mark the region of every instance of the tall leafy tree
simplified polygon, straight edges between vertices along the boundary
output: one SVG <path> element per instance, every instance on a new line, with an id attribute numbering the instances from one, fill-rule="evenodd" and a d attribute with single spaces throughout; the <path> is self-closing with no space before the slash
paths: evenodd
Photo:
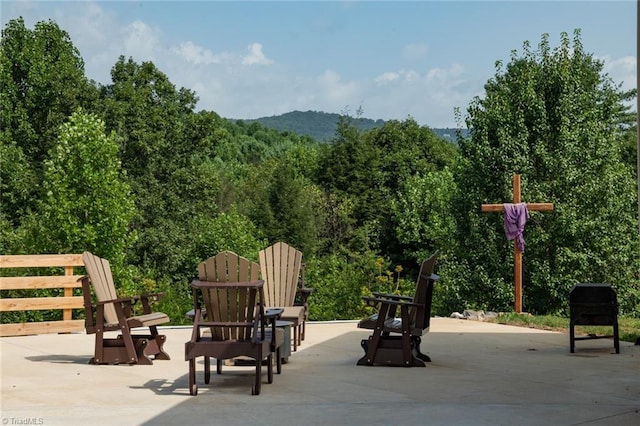
<path id="1" fill-rule="evenodd" d="M 19 219 L 30 209 L 34 209 L 34 200 L 39 198 L 38 191 L 42 178 L 44 159 L 55 144 L 60 127 L 77 107 L 91 107 L 97 95 L 96 87 L 85 78 L 84 63 L 77 48 L 73 44 L 67 32 L 61 29 L 52 21 L 37 22 L 34 29 L 27 29 L 22 18 L 9 20 L 3 30 L 0 42 L 0 140 L 3 165 L 0 169 L 0 188 L 4 197 L 0 207 L 2 214 L 14 226 L 19 225 Z"/>
<path id="2" fill-rule="evenodd" d="M 185 138 L 187 124 L 192 122 L 193 111 L 197 99 L 193 93 L 186 89 L 176 89 L 167 76 L 150 62 L 139 63 L 121 56 L 111 70 L 112 84 L 101 87 L 100 112 L 107 124 L 107 130 L 115 132 L 119 141 L 122 166 L 127 172 L 135 199 L 138 213 L 133 222 L 133 226 L 140 234 L 133 251 L 130 261 L 136 264 L 144 264 L 147 268 L 171 275 L 189 265 L 191 240 L 187 232 L 189 219 L 194 217 L 192 202 L 195 198 L 190 185 L 185 185 L 201 164 L 194 154 L 201 145 Z M 198 180 L 193 186 L 199 186 L 202 181 Z M 198 165 L 192 164 L 195 159 Z"/>
<path id="3" fill-rule="evenodd" d="M 425 241 L 407 240 L 405 233 L 401 242 L 401 232 L 399 220 L 403 217 L 394 212 L 394 208 L 401 197 L 405 197 L 417 179 L 424 178 L 454 164 L 457 152 L 455 145 L 440 138 L 428 127 L 419 126 L 412 118 L 402 121 L 392 121 L 385 123 L 383 127 L 366 132 L 366 137 L 370 139 L 372 144 L 379 149 L 382 160 L 381 169 L 384 178 L 385 198 L 377 210 L 380 230 L 380 245 L 385 248 L 385 252 L 397 263 L 407 263 L 408 246 L 423 246 L 417 250 L 425 252 L 425 259 L 436 247 L 430 244 L 424 245 Z M 422 218 L 426 221 L 435 220 L 438 214 L 436 209 L 422 212 Z M 432 188 L 434 192 L 440 191 L 440 188 Z M 424 259 L 414 259 L 419 263 Z M 433 218 L 428 217 L 433 213 Z"/>
<path id="4" fill-rule="evenodd" d="M 45 179 L 43 185 L 44 195 L 38 202 L 37 214 L 32 215 L 28 225 L 33 243 L 30 245 L 35 252 L 48 253 L 81 253 L 87 249 L 120 265 L 124 259 L 124 253 L 132 241 L 129 225 L 134 214 L 134 205 L 129 186 L 122 172 L 118 155 L 118 145 L 114 134 L 106 135 L 104 123 L 94 115 L 80 111 L 73 114 L 67 123 L 61 126 L 58 142 L 50 151 L 44 166 Z"/>
<path id="5" fill-rule="evenodd" d="M 186 88 L 177 89 L 164 73 L 151 62 L 136 63 L 131 57 L 127 61 L 122 55 L 111 69 L 112 84 L 101 87 L 101 110 L 107 124 L 107 129 L 116 131 L 120 139 L 123 165 L 133 178 L 162 179 L 178 168 L 187 164 L 193 149 L 182 136 L 185 131 L 186 117 L 192 115 L 197 101 L 195 94 Z"/>
<path id="6" fill-rule="evenodd" d="M 525 230 L 526 247 L 523 270 L 524 309 L 539 313 L 559 312 L 566 308 L 569 289 L 578 282 L 608 282 L 618 289 L 623 310 L 629 312 L 638 309 L 639 261 L 637 254 L 638 235 L 635 229 L 635 186 L 630 168 L 624 164 L 621 154 L 625 101 L 631 93 L 623 93 L 602 71 L 603 64 L 584 51 L 579 30 L 575 30 L 573 44 L 565 32 L 558 47 L 551 48 L 546 34 L 535 51 L 525 42 L 522 55 L 514 51 L 506 68 L 497 62 L 495 77 L 486 83 L 484 98 L 475 98 L 468 108 L 467 125 L 471 130 L 471 139 L 459 141 L 463 160 L 456 176 L 459 193 L 455 202 L 458 251 L 447 288 L 454 309 L 463 309 L 465 305 L 502 310 L 511 309 L 513 301 L 512 243 L 504 237 L 501 215 L 480 213 L 481 203 L 507 202 L 512 198 L 511 178 L 514 173 L 522 174 L 523 202 L 554 202 L 555 210 L 551 213 L 533 212 Z"/>

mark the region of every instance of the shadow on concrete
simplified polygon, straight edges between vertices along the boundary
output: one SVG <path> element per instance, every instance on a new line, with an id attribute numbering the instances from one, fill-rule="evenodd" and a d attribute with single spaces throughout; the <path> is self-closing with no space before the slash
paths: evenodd
<path id="1" fill-rule="evenodd" d="M 92 356 L 76 356 L 60 354 L 46 354 L 48 355 L 28 356 L 24 358 L 34 362 L 48 362 L 56 364 L 88 364 Z"/>

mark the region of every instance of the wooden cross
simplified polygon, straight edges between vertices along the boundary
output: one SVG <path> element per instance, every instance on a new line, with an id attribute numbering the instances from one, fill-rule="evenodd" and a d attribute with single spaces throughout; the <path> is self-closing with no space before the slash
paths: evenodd
<path id="1" fill-rule="evenodd" d="M 514 241 L 514 275 L 515 297 L 515 310 L 518 314 L 522 312 L 522 253 L 518 247 L 517 238 Z M 517 174 L 513 176 L 513 204 L 521 203 L 520 175 Z M 555 206 L 551 203 L 526 203 L 527 210 L 532 211 L 552 211 Z M 504 204 L 481 204 L 481 212 L 504 212 Z"/>

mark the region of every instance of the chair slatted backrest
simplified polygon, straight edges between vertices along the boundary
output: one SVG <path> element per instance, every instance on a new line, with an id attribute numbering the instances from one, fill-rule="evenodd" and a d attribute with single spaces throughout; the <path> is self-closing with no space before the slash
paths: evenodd
<path id="1" fill-rule="evenodd" d="M 436 250 L 429 258 L 422 262 L 419 274 L 417 279 L 413 302 L 420 304 L 420 307 L 411 310 L 411 324 L 417 329 L 423 330 L 429 327 L 430 323 L 432 296 L 434 283 L 431 277 L 434 271 L 438 253 Z"/>
<path id="2" fill-rule="evenodd" d="M 82 256 L 84 265 L 94 290 L 97 301 L 102 302 L 118 298 L 110 267 L 109 261 L 94 255 L 86 250 Z M 104 304 L 104 315 L 106 323 L 111 324 L 118 324 L 117 314 L 113 304 Z"/>
<path id="3" fill-rule="evenodd" d="M 259 255 L 261 278 L 265 282 L 264 286 L 265 300 L 266 306 L 273 307 L 280 307 L 293 306 L 297 289 L 302 262 L 302 252 L 283 242 L 279 242 L 260 251 Z"/>
<path id="4" fill-rule="evenodd" d="M 256 304 L 261 298 L 260 289 L 253 286 L 234 286 L 234 283 L 258 282 L 259 270 L 259 265 L 230 251 L 224 251 L 205 260 L 198 265 L 199 280 L 203 281 L 230 284 L 226 286 L 207 288 L 201 288 L 204 303 L 207 314 L 207 320 L 215 322 L 246 323 L 252 321 L 256 313 Z M 251 328 L 225 327 L 212 327 L 211 331 L 214 338 L 221 340 L 237 339 L 244 340 L 251 337 Z"/>

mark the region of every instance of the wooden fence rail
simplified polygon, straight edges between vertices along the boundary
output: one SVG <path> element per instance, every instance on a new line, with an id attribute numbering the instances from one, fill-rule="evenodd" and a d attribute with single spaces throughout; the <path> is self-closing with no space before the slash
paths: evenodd
<path id="1" fill-rule="evenodd" d="M 49 254 L 47 255 L 0 255 L 0 269 L 15 268 L 45 268 L 60 267 L 64 268 L 64 275 L 46 276 L 22 276 L 0 277 L 0 290 L 63 289 L 63 297 L 0 298 L 0 312 L 39 310 L 55 310 L 62 309 L 64 318 L 60 321 L 31 322 L 23 323 L 0 324 L 0 337 L 50 333 L 60 333 L 84 330 L 84 320 L 73 319 L 73 309 L 83 309 L 83 296 L 73 296 L 73 288 L 80 288 L 81 284 L 78 280 L 82 275 L 75 275 L 74 267 L 84 267 L 81 254 Z"/>

